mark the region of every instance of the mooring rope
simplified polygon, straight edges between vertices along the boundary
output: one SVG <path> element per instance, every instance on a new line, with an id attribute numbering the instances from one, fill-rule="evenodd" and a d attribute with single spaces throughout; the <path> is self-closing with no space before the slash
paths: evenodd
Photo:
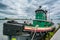
<path id="1" fill-rule="evenodd" d="M 32 40 L 33 40 L 34 37 L 36 33 L 36 29 L 37 29 L 39 25 L 36 25 L 35 28 L 34 32 L 35 31 L 31 39 Z"/>

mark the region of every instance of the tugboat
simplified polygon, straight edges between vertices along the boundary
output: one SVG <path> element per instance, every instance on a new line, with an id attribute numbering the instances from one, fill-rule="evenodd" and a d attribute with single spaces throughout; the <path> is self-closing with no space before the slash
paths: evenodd
<path id="1" fill-rule="evenodd" d="M 24 21 L 24 23 L 19 23 L 15 21 L 7 21 L 9 22 L 2 24 L 4 25 L 3 28 L 3 33 L 4 35 L 8 35 L 9 36 L 9 40 L 13 40 L 14 39 L 11 39 L 15 37 L 16 39 L 15 40 L 45 40 L 45 38 L 48 32 L 50 32 L 54 30 L 54 28 L 52 26 L 55 24 L 53 22 L 47 21 L 47 10 L 45 10 L 41 9 L 41 6 L 39 6 L 39 8 L 34 12 L 36 13 L 35 18 L 33 21 L 32 19 L 33 23 L 32 25 L 31 23 L 29 24 Z M 27 37 L 27 35 L 28 35 L 28 36 Z M 21 39 L 21 37 L 22 37 L 22 38 Z M 19 38 L 20 39 L 18 39 L 18 38 Z"/>
<path id="2" fill-rule="evenodd" d="M 32 26 L 29 25 L 29 26 L 27 25 L 25 26 L 25 30 L 36 31 L 36 32 L 45 32 L 45 31 L 51 31 L 53 29 L 52 27 L 54 23 L 50 22 L 50 21 L 47 21 L 47 11 L 42 9 L 41 9 L 41 6 L 39 7 L 39 9 L 36 10 L 35 12 L 37 14 L 35 15 L 35 20 L 33 20 L 33 23 Z M 35 30 L 35 28 L 37 29 Z M 37 27 L 37 28 L 36 27 Z M 33 29 L 32 29 L 33 28 Z"/>

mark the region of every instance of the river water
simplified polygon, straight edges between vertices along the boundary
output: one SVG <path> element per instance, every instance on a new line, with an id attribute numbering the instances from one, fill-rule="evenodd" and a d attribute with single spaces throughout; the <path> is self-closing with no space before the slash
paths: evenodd
<path id="1" fill-rule="evenodd" d="M 0 21 L 0 40 L 7 40 L 9 38 L 7 36 L 3 35 L 3 23 L 7 21 L 1 20 Z"/>

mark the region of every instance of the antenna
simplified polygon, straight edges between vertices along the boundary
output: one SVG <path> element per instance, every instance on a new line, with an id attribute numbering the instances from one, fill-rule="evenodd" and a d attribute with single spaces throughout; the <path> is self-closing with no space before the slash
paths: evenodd
<path id="1" fill-rule="evenodd" d="M 39 6 L 40 9 L 42 6 Z"/>

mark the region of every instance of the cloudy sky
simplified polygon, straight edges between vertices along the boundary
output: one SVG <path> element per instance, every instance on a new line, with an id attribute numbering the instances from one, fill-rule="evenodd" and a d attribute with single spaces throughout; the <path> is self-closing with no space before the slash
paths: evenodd
<path id="1" fill-rule="evenodd" d="M 0 18 L 9 17 L 18 18 L 23 16 L 28 18 L 32 18 L 33 17 L 34 19 L 35 12 L 34 12 L 41 4 L 42 8 L 43 9 L 49 10 L 48 11 L 47 15 L 48 13 L 48 19 L 49 17 L 52 19 L 60 19 L 60 0 L 0 0 Z M 49 15 L 50 13 L 50 16 Z"/>

